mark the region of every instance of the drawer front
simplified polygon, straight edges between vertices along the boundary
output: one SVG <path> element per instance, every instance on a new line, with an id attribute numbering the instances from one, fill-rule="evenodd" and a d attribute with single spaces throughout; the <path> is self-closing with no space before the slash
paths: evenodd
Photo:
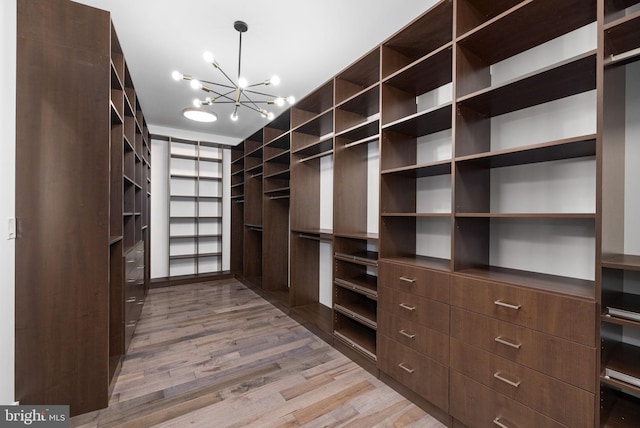
<path id="1" fill-rule="evenodd" d="M 427 327 L 445 334 L 449 335 L 449 305 L 439 302 L 421 297 L 411 293 L 402 292 L 391 288 L 378 286 L 378 308 L 383 310 L 398 318 Z"/>
<path id="2" fill-rule="evenodd" d="M 592 392 L 596 392 L 596 383 L 593 376 L 596 371 L 596 348 L 592 348 L 492 318 L 451 307 L 451 338 L 485 350 L 509 360 L 518 363 L 569 383 L 578 387 Z"/>
<path id="3" fill-rule="evenodd" d="M 443 410 L 448 411 L 449 399 L 448 368 L 429 358 L 380 334 L 378 341 L 378 363 L 381 370 Z"/>
<path id="4" fill-rule="evenodd" d="M 449 336 L 415 323 L 396 317 L 385 311 L 378 310 L 378 332 L 408 347 L 433 359 L 446 366 L 449 366 Z"/>
<path id="5" fill-rule="evenodd" d="M 449 303 L 449 291 L 451 278 L 451 274 L 420 268 L 383 261 L 379 262 L 379 284 L 398 290 L 408 292 L 434 300 L 446 303 Z"/>
<path id="6" fill-rule="evenodd" d="M 479 280 L 457 275 L 453 276 L 451 291 L 451 304 L 465 309 L 483 314 L 557 336 L 589 346 L 596 346 L 596 307 L 595 302 L 565 296 L 561 296 L 527 288 Z"/>
<path id="7" fill-rule="evenodd" d="M 464 344 L 456 339 L 451 339 L 451 368 L 495 391 L 499 392 L 522 404 L 550 417 L 559 422 L 574 427 L 592 427 L 594 423 L 595 395 L 591 393 L 485 351 Z"/>
<path id="8" fill-rule="evenodd" d="M 451 399 L 450 414 L 464 424 L 470 427 L 488 428 L 505 427 L 532 428 L 559 428 L 565 426 L 550 418 L 499 393 L 497 393 L 475 381 L 451 369 Z"/>

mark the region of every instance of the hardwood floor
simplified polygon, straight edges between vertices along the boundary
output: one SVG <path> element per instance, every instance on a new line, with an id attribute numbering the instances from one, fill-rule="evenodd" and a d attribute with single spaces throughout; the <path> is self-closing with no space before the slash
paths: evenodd
<path id="1" fill-rule="evenodd" d="M 124 361 L 108 408 L 71 418 L 72 427 L 278 427 L 408 427 L 435 428 L 443 425 L 274 307 L 238 281 L 232 279 L 151 290 L 146 302 L 127 356 Z"/>

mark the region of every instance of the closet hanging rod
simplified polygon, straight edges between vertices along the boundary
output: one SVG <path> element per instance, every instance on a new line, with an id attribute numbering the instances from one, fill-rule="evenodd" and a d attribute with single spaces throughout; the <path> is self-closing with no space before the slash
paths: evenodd
<path id="1" fill-rule="evenodd" d="M 329 150 L 327 151 L 310 156 L 299 160 L 298 162 L 302 163 L 311 160 L 322 157 L 326 156 L 331 155 L 333 154 L 333 150 Z"/>
<path id="2" fill-rule="evenodd" d="M 344 148 L 349 148 L 358 145 L 370 142 L 379 139 L 379 134 L 375 134 L 375 135 L 370 136 L 344 145 Z"/>
<path id="3" fill-rule="evenodd" d="M 633 58 L 640 55 L 640 48 L 636 48 L 620 54 L 613 54 L 604 59 L 604 66 L 613 64 L 629 59 Z"/>
<path id="4" fill-rule="evenodd" d="M 331 243 L 332 239 L 323 238 L 322 236 L 317 236 L 304 233 L 299 233 L 298 236 L 299 238 L 313 240 L 321 242 L 327 242 Z"/>

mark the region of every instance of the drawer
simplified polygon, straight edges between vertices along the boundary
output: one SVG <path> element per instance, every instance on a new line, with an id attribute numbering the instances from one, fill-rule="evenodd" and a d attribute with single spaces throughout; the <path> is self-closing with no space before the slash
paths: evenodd
<path id="1" fill-rule="evenodd" d="M 557 421 L 572 427 L 594 427 L 595 394 L 576 387 L 485 351 L 466 345 L 458 340 L 451 339 L 451 369 L 457 371 L 494 390 L 503 394 L 520 403 L 552 418 Z"/>
<path id="2" fill-rule="evenodd" d="M 494 391 L 451 369 L 451 398 L 450 415 L 469 427 L 492 428 L 500 427 L 537 428 L 559 428 L 565 426 L 550 418 L 501 394 Z"/>
<path id="3" fill-rule="evenodd" d="M 379 327 L 378 332 L 406 346 L 431 358 L 446 366 L 449 366 L 449 336 L 415 323 L 396 317 L 385 311 L 378 310 Z"/>
<path id="4" fill-rule="evenodd" d="M 448 375 L 449 371 L 447 367 L 427 357 L 380 334 L 378 341 L 378 365 L 381 370 L 443 410 L 447 411 L 449 403 Z"/>
<path id="5" fill-rule="evenodd" d="M 451 274 L 426 269 L 383 261 L 379 262 L 379 284 L 398 290 L 409 292 L 434 300 L 446 303 L 449 303 L 449 291 L 451 278 Z"/>
<path id="6" fill-rule="evenodd" d="M 596 384 L 594 377 L 596 370 L 596 349 L 592 348 L 489 317 L 451 307 L 451 337 L 465 343 L 485 350 L 514 362 L 518 363 L 564 381 L 588 391 L 595 392 Z"/>
<path id="7" fill-rule="evenodd" d="M 568 296 L 562 296 L 528 288 L 480 280 L 458 275 L 453 276 L 451 290 L 451 305 L 456 306 L 557 336 L 589 346 L 596 346 L 596 307 L 595 302 Z"/>
<path id="8" fill-rule="evenodd" d="M 439 302 L 421 297 L 414 294 L 400 291 L 391 288 L 378 286 L 378 308 L 383 310 L 398 318 L 427 327 L 445 334 L 449 335 L 449 305 Z"/>

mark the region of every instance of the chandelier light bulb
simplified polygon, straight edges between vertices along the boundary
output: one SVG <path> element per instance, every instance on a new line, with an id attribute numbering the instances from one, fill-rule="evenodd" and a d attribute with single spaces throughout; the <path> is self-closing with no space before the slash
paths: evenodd
<path id="1" fill-rule="evenodd" d="M 196 90 L 202 89 L 202 84 L 198 81 L 199 80 L 193 79 L 190 84 L 193 89 Z"/>
<path id="2" fill-rule="evenodd" d="M 176 70 L 174 71 L 173 71 L 171 75 L 172 77 L 175 81 L 179 81 L 183 79 L 183 74 Z"/>
<path id="3" fill-rule="evenodd" d="M 275 116 L 273 112 L 268 112 L 267 117 L 268 120 L 273 120 Z"/>
<path id="4" fill-rule="evenodd" d="M 269 83 L 275 86 L 278 86 L 280 83 L 280 78 L 276 75 L 273 75 L 269 81 Z"/>
<path id="5" fill-rule="evenodd" d="M 214 56 L 212 52 L 208 51 L 206 51 L 205 53 L 204 51 L 203 57 L 205 61 L 206 62 L 212 64 L 214 63 Z"/>
<path id="6" fill-rule="evenodd" d="M 198 99 L 194 99 L 193 102 L 194 107 L 198 108 L 202 107 L 202 101 Z"/>
<path id="7" fill-rule="evenodd" d="M 278 107 L 282 107 L 285 103 L 285 100 L 281 97 L 277 97 L 274 101 L 274 102 Z"/>
<path id="8" fill-rule="evenodd" d="M 238 120 L 238 115 L 236 111 L 234 111 L 231 115 L 230 117 L 233 122 L 234 120 L 234 122 Z"/>
<path id="9" fill-rule="evenodd" d="M 248 82 L 246 78 L 242 77 L 241 76 L 238 80 L 238 85 L 241 89 L 245 89 L 248 85 Z"/>
<path id="10" fill-rule="evenodd" d="M 294 96 L 289 96 L 288 98 L 287 96 L 287 102 L 290 104 L 288 105 L 293 105 L 295 102 L 296 101 Z"/>

